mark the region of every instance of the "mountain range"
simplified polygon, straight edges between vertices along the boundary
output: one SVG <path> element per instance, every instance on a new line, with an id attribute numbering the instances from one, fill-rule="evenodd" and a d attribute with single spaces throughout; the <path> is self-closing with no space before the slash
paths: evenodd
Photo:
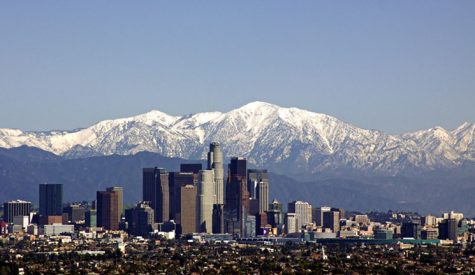
<path id="1" fill-rule="evenodd" d="M 440 127 L 399 135 L 391 135 L 375 130 L 361 129 L 330 116 L 293 108 L 284 108 L 264 102 L 254 102 L 226 113 L 214 112 L 194 114 L 183 116 L 171 116 L 156 110 L 133 117 L 101 121 L 87 128 L 70 131 L 23 131 L 16 129 L 0 129 L 0 183 L 3 187 L 0 193 L 0 200 L 25 199 L 37 202 L 38 183 L 64 183 L 66 201 L 93 200 L 96 190 L 115 185 L 124 186 L 126 203 L 133 203 L 141 199 L 141 168 L 159 166 L 177 172 L 180 163 L 204 161 L 210 141 L 220 142 L 225 157 L 242 156 L 248 159 L 250 167 L 270 169 L 271 184 L 270 195 L 285 203 L 297 199 L 306 200 L 315 205 L 330 205 L 361 211 L 397 209 L 414 210 L 424 213 L 457 210 L 475 216 L 475 206 L 472 202 L 475 195 L 475 123 L 465 123 L 450 132 Z"/>
<path id="2" fill-rule="evenodd" d="M 458 167 L 467 162 L 475 162 L 475 123 L 465 123 L 451 131 L 438 127 L 400 135 L 392 135 L 376 130 L 362 129 L 327 115 L 307 111 L 295 108 L 284 108 L 264 102 L 253 102 L 226 113 L 216 112 L 209 112 L 178 116 L 171 116 L 159 111 L 153 111 L 133 117 L 101 121 L 87 128 L 70 131 L 51 131 L 45 132 L 23 131 L 16 129 L 0 129 L 0 147 L 12 148 L 24 145 L 41 149 L 68 158 L 81 158 L 93 156 L 120 155 L 130 155 L 145 151 L 157 153 L 167 157 L 177 157 L 185 159 L 205 159 L 208 143 L 215 141 L 220 143 L 225 156 L 245 156 L 251 164 L 261 167 L 270 167 L 281 171 L 285 168 L 295 175 L 300 174 L 311 175 L 331 172 L 352 170 L 366 174 L 389 175 L 409 174 L 446 168 Z"/>

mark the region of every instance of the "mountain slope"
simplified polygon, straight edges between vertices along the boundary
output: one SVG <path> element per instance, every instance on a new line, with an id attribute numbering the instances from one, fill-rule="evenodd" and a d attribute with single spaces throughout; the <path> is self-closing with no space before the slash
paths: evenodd
<path id="1" fill-rule="evenodd" d="M 418 177 L 375 177 L 346 179 L 335 177 L 323 180 L 300 181 L 274 173 L 270 173 L 270 198 L 276 198 L 285 204 L 294 200 L 305 200 L 316 206 L 329 205 L 341 207 L 346 209 L 363 211 L 376 210 L 384 211 L 390 209 L 410 210 L 436 214 L 443 211 L 457 210 L 471 216 L 475 214 L 475 205 L 469 201 L 475 196 L 475 170 L 473 165 L 428 173 L 424 173 Z M 115 155 L 74 159 L 66 159 L 35 148 L 22 147 L 13 149 L 0 149 L 0 181 L 2 188 L 0 195 L 0 202 L 17 199 L 29 200 L 38 205 L 38 187 L 40 183 L 62 183 L 64 187 L 64 201 L 95 200 L 96 191 L 112 186 L 122 186 L 124 190 L 124 203 L 130 205 L 142 199 L 142 168 L 158 166 L 165 168 L 169 171 L 177 171 L 181 163 L 197 162 L 175 158 L 167 158 L 155 153 L 144 152 L 126 156 Z"/>
<path id="2" fill-rule="evenodd" d="M 293 108 L 284 108 L 264 102 L 252 102 L 240 108 L 225 113 L 215 112 L 194 114 L 185 116 L 170 116 L 159 111 L 155 111 L 128 118 L 102 121 L 87 128 L 74 131 L 28 132 L 11 129 L 0 129 L 0 147 L 9 148 L 27 145 L 71 158 L 117 154 L 128 155 L 144 151 L 154 152 L 169 157 L 178 157 L 188 159 L 201 159 L 205 157 L 208 142 L 213 141 L 221 142 L 225 156 L 244 156 L 255 165 L 278 169 L 285 168 L 297 173 L 318 173 L 331 170 L 351 169 L 363 172 L 391 175 L 459 166 L 465 161 L 475 161 L 475 124 L 466 123 L 451 132 L 438 127 L 432 129 L 396 136 L 386 134 L 380 131 L 361 129 L 330 116 Z"/>

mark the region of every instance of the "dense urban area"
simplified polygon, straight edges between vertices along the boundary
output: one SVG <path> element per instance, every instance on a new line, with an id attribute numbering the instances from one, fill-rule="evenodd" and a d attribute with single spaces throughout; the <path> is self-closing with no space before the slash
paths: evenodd
<path id="1" fill-rule="evenodd" d="M 119 274 L 140 273 L 186 274 L 191 273 L 223 274 L 244 273 L 329 273 L 338 274 L 350 271 L 358 273 L 475 273 L 475 221 L 458 212 L 452 211 L 435 215 L 421 215 L 412 212 L 398 211 L 359 213 L 332 206 L 313 206 L 308 202 L 297 200 L 283 204 L 275 199 L 269 200 L 270 181 L 266 169 L 247 169 L 247 159 L 234 157 L 229 160 L 226 179 L 223 166 L 223 156 L 218 143 L 211 143 L 207 159 L 207 169 L 203 169 L 202 164 L 182 164 L 178 173 L 155 167 L 143 169 L 143 200 L 124 210 L 122 187 L 114 186 L 96 192 L 96 200 L 70 203 L 63 202 L 63 184 L 39 184 L 39 207 L 35 208 L 31 202 L 18 199 L 4 203 L 0 225 L 0 274 L 61 273 L 92 274 L 115 273 Z"/>

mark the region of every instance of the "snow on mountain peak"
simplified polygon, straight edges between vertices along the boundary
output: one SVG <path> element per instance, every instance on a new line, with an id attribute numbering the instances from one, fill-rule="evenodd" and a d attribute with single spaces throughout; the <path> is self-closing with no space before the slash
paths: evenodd
<path id="1" fill-rule="evenodd" d="M 335 169 L 349 167 L 356 169 L 373 170 L 394 174 L 410 167 L 429 169 L 458 165 L 465 160 L 475 160 L 475 124 L 465 123 L 456 129 L 450 132 L 440 127 L 394 136 L 377 131 L 361 129 L 330 116 L 295 108 L 285 108 L 265 102 L 256 101 L 225 113 L 215 112 L 208 112 L 179 116 L 174 116 L 155 110 L 139 115 L 126 118 L 102 121 L 87 128 L 74 131 L 40 132 L 26 132 L 10 129 L 0 129 L 0 147 L 10 148 L 25 145 L 35 147 L 58 154 L 77 157 L 92 155 L 133 154 L 142 151 L 156 152 L 166 156 L 198 159 L 205 157 L 208 142 L 217 141 L 221 144 L 225 156 L 245 156 L 252 163 L 259 166 L 266 166 L 273 163 L 286 163 L 315 172 L 331 168 Z"/>
<path id="2" fill-rule="evenodd" d="M 130 120 L 143 122 L 144 123 L 150 125 L 156 122 L 158 122 L 165 125 L 170 125 L 174 123 L 176 121 L 182 117 L 176 116 L 172 116 L 157 110 L 152 110 L 152 111 L 129 118 L 128 119 Z"/>

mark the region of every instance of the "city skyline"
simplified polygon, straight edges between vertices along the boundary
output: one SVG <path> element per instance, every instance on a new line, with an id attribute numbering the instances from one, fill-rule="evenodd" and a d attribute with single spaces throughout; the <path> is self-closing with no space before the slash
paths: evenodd
<path id="1" fill-rule="evenodd" d="M 326 1 L 308 0 L 285 2 L 268 1 L 122 1 L 106 2 L 50 0 L 0 3 L 0 191 L 0 274 L 86 273 L 91 274 L 400 274 L 475 274 L 475 25 L 475 0 Z"/>

